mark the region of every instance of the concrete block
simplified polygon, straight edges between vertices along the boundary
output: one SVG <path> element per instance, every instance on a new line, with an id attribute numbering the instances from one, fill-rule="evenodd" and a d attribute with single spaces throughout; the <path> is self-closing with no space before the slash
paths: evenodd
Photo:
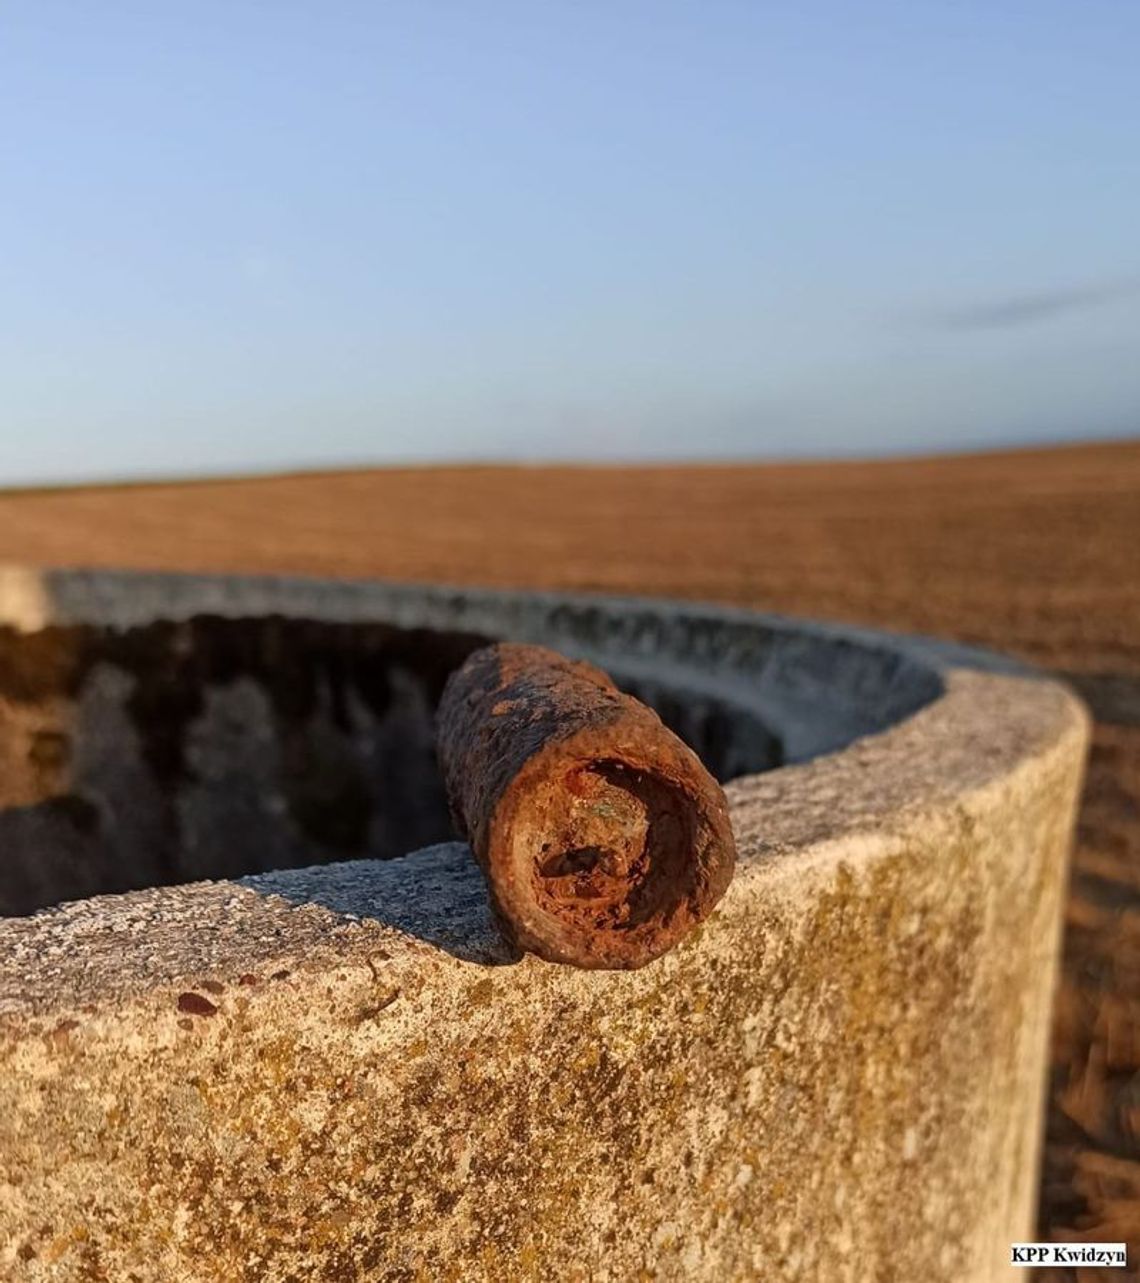
<path id="1" fill-rule="evenodd" d="M 0 817 L 0 875 L 41 853 L 40 913 L 0 919 L 0 1275 L 26 1280 L 461 1280 L 988 1280 L 1006 1277 L 1009 1241 L 1031 1237 L 1050 1007 L 1066 864 L 1088 730 L 1082 706 L 1060 686 L 992 657 L 956 647 L 695 605 L 379 585 L 26 571 L 0 577 L 0 607 L 9 621 L 0 726 L 10 798 Z M 366 782 L 368 762 L 398 761 L 402 735 L 420 762 L 435 660 L 416 661 L 408 630 L 436 657 L 465 636 L 542 641 L 594 661 L 674 709 L 681 733 L 720 745 L 740 857 L 736 879 L 710 921 L 672 953 L 636 973 L 586 973 L 511 955 L 490 921 L 479 871 L 462 845 L 440 842 L 397 859 L 367 858 L 384 840 L 385 799 Z M 204 616 L 245 625 L 245 671 L 190 664 L 197 699 L 180 724 L 173 759 L 144 753 L 156 670 L 112 636 L 183 620 L 158 651 L 216 646 Z M 290 771 L 305 778 L 329 755 L 366 779 L 352 861 L 291 815 Z M 266 645 L 299 637 L 268 617 L 306 624 L 326 648 L 286 656 L 302 683 L 350 672 L 336 701 L 284 715 Z M 92 629 L 99 655 L 21 694 L 11 657 L 49 630 Z M 370 646 L 405 683 L 392 736 L 362 694 Z M 61 796 L 93 807 L 102 841 L 59 852 Z M 75 899 L 112 877 L 114 861 L 137 865 L 139 890 Z M 30 770 L 26 747 L 62 735 L 68 750 Z M 224 880 L 186 882 L 211 857 L 227 869 Z M 401 777 L 405 791 L 431 785 L 420 766 Z M 289 767 L 298 743 L 312 761 Z"/>

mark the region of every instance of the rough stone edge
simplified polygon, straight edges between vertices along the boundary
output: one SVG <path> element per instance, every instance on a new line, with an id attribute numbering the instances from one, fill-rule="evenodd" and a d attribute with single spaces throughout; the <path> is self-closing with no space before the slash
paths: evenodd
<path id="1" fill-rule="evenodd" d="M 513 961 L 484 911 L 478 871 L 458 843 L 383 862 L 361 861 L 219 882 L 167 887 L 78 901 L 25 918 L 0 919 L 0 1018 L 13 1033 L 22 1021 L 67 1020 L 78 1008 L 125 1011 L 170 987 L 184 987 L 212 974 L 271 969 L 279 958 L 315 974 L 353 957 L 358 938 L 409 964 L 427 957 L 460 968 Z M 947 822 L 1052 753 L 1082 755 L 1090 721 L 1080 702 L 1057 683 L 958 670 L 947 675 L 948 694 L 888 732 L 865 738 L 840 753 L 733 782 L 726 790 L 740 853 L 734 888 L 760 888 L 765 895 L 794 898 L 825 869 L 866 866 L 908 834 Z M 403 907 L 396 926 L 368 923 L 366 886 L 356 915 L 318 907 L 328 888 L 346 877 L 367 878 L 378 896 Z M 450 957 L 432 942 L 459 905 L 452 933 L 469 947 L 463 957 Z M 240 935 L 226 934 L 227 912 L 257 895 L 256 911 Z M 91 942 L 101 936 L 117 942 L 107 971 L 91 964 Z M 190 946 L 208 939 L 219 947 L 206 954 Z M 299 885 L 313 897 L 313 905 L 297 904 Z M 704 930 L 718 930 L 718 912 Z"/>

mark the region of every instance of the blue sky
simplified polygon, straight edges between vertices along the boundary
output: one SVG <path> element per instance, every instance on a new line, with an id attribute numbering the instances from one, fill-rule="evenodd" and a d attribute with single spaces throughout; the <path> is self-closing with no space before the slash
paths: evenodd
<path id="1" fill-rule="evenodd" d="M 757 457 L 906 453 L 1140 433 L 1140 7 L 1131 0 L 854 3 L 672 0 L 253 3 L 6 0 L 0 21 L 0 482 L 269 469 L 415 459 Z"/>

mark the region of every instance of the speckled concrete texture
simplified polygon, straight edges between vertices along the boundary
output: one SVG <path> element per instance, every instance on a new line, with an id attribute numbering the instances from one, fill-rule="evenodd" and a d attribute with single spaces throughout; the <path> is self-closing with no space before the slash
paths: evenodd
<path id="1" fill-rule="evenodd" d="M 478 871 L 464 847 L 452 843 L 386 863 L 366 861 L 92 899 L 0 925 L 0 1063 L 7 1107 L 0 1114 L 0 1273 L 27 1280 L 613 1280 L 982 1281 L 1007 1277 L 1008 1242 L 1030 1233 L 1060 898 L 1088 727 L 1078 702 L 1050 681 L 954 666 L 938 666 L 941 691 L 893 725 L 812 760 L 736 780 L 726 788 L 739 849 L 738 875 L 714 915 L 675 951 L 637 973 L 588 973 L 512 956 L 492 925 Z"/>

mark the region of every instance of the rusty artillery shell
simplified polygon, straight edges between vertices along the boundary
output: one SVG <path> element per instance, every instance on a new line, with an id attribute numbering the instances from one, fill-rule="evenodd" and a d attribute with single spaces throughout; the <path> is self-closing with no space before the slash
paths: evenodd
<path id="1" fill-rule="evenodd" d="M 455 826 L 471 845 L 489 883 L 492 904 L 504 929 L 519 947 L 549 960 L 590 968 L 634 969 L 665 953 L 712 910 L 732 879 L 735 847 L 724 794 L 697 757 L 646 705 L 620 692 L 602 670 L 538 646 L 502 643 L 476 650 L 448 679 L 438 712 L 438 753 Z"/>

